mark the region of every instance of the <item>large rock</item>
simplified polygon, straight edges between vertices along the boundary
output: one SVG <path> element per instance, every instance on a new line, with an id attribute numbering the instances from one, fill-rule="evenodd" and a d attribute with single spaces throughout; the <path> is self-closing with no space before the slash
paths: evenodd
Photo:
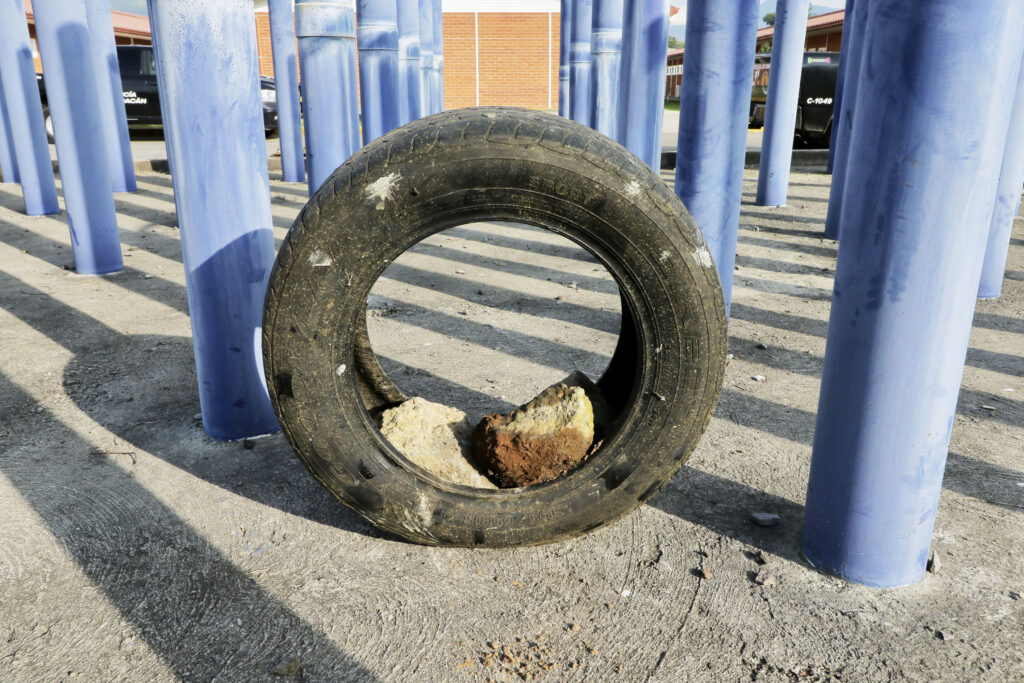
<path id="1" fill-rule="evenodd" d="M 496 489 L 495 485 L 475 468 L 470 452 L 471 428 L 467 421 L 465 413 L 455 408 L 431 402 L 419 397 L 413 397 L 395 408 L 384 411 L 382 418 L 381 432 L 399 452 L 411 461 L 439 477 L 454 483 L 477 488 Z"/>
<path id="2" fill-rule="evenodd" d="M 500 486 L 507 488 L 527 486 L 552 480 L 571 470 L 586 458 L 594 440 L 594 416 L 591 402 L 582 388 L 560 384 L 548 388 L 534 399 L 507 415 L 491 414 L 484 417 L 475 430 L 473 436 L 474 450 L 477 460 Z"/>
<path id="3" fill-rule="evenodd" d="M 563 384 L 569 387 L 579 387 L 583 389 L 591 403 L 594 417 L 594 441 L 601 441 L 606 438 L 618 415 L 606 398 L 601 388 L 582 371 L 576 370 L 559 382 L 553 385 Z"/>

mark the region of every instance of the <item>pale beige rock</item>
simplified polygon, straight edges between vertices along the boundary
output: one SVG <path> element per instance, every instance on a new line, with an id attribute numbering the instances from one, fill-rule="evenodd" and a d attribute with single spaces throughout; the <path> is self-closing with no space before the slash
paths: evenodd
<path id="1" fill-rule="evenodd" d="M 411 461 L 439 477 L 451 482 L 477 488 L 496 489 L 495 485 L 474 467 L 469 449 L 472 427 L 466 422 L 466 414 L 458 409 L 414 397 L 396 407 L 385 411 L 382 416 L 381 432 L 395 448 Z"/>

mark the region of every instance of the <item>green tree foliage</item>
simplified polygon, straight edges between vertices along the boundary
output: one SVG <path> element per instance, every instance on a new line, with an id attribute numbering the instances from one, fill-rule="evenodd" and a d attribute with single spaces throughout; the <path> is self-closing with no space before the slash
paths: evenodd
<path id="1" fill-rule="evenodd" d="M 668 49 L 679 49 L 684 47 L 685 42 L 679 40 L 673 36 L 669 36 L 668 41 Z"/>
<path id="2" fill-rule="evenodd" d="M 764 15 L 762 19 L 766 25 L 770 26 L 774 26 L 776 17 L 776 14 L 773 12 L 769 12 Z"/>

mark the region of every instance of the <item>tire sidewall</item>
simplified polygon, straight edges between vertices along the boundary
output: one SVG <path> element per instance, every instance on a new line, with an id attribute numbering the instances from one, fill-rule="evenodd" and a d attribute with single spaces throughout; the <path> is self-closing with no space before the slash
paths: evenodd
<path id="1" fill-rule="evenodd" d="M 289 236 L 287 264 L 274 268 L 267 311 L 267 370 L 272 399 L 288 438 L 307 467 L 333 494 L 375 524 L 419 543 L 498 546 L 540 543 L 578 534 L 622 517 L 655 492 L 679 468 L 702 434 L 720 386 L 725 349 L 724 310 L 715 270 L 703 241 L 682 205 L 646 167 L 600 163 L 537 145 L 494 145 L 464 134 L 461 143 L 394 154 L 409 137 L 397 131 L 391 144 L 366 149 L 345 165 L 317 193 Z M 613 273 L 638 328 L 637 378 L 614 435 L 587 462 L 553 483 L 494 493 L 444 482 L 403 458 L 380 434 L 360 399 L 353 355 L 359 318 L 371 287 L 388 265 L 410 246 L 443 229 L 472 222 L 497 220 L 526 223 L 549 228 L 589 248 Z M 596 160 L 607 160 L 622 150 L 608 143 L 608 150 L 594 149 Z"/>

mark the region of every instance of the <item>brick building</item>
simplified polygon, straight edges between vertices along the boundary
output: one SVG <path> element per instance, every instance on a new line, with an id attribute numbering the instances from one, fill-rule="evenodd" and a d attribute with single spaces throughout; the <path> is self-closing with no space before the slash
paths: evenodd
<path id="1" fill-rule="evenodd" d="M 560 0 L 443 0 L 443 25 L 445 89 L 445 109 L 482 105 L 506 105 L 544 109 L 556 109 L 558 105 L 558 89 Z M 264 3 L 257 3 L 257 33 L 260 49 L 260 68 L 264 75 L 273 76 L 273 69 L 268 16 Z"/>
<path id="2" fill-rule="evenodd" d="M 813 52 L 820 51 L 836 52 L 840 51 L 845 11 L 839 10 L 809 18 L 807 28 L 805 43 L 805 51 Z M 685 48 L 669 51 L 667 60 L 666 91 L 666 98 L 678 100 L 681 92 L 682 70 Z M 774 27 L 765 27 L 757 30 L 756 47 L 758 53 L 770 52 L 774 31 Z M 767 68 L 761 67 L 754 70 L 767 79 Z"/>
<path id="3" fill-rule="evenodd" d="M 840 49 L 845 13 L 844 9 L 808 18 L 805 45 L 805 51 L 831 51 L 838 52 Z M 765 52 L 769 50 L 774 36 L 774 27 L 766 27 L 758 30 L 757 35 L 757 46 L 758 52 Z"/>
<path id="4" fill-rule="evenodd" d="M 540 109 L 557 109 L 560 24 L 560 0 L 443 0 L 443 20 L 445 63 L 445 108 L 454 108 L 481 105 L 508 105 Z M 114 11 L 113 19 L 117 44 L 152 44 L 148 17 Z M 265 0 L 256 0 L 256 23 L 261 73 L 273 77 L 273 68 L 268 14 Z M 41 70 L 34 38 L 34 19 L 30 0 L 25 1 L 37 72 Z"/>
<path id="5" fill-rule="evenodd" d="M 679 49 L 669 50 L 667 57 L 666 86 L 666 99 L 680 99 L 681 90 L 684 47 Z"/>
<path id="6" fill-rule="evenodd" d="M 116 44 L 121 45 L 138 44 L 151 45 L 151 35 L 149 21 L 147 17 L 119 11 L 112 11 L 112 19 Z M 24 0 L 27 19 L 36 72 L 41 73 L 42 69 L 36 39 L 33 8 L 31 0 Z"/>

